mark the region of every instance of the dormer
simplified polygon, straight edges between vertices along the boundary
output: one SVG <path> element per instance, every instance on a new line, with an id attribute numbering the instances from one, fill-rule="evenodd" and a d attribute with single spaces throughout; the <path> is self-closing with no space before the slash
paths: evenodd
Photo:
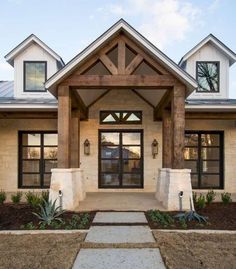
<path id="1" fill-rule="evenodd" d="M 14 67 L 14 98 L 53 98 L 53 96 L 45 89 L 44 85 L 45 81 L 65 65 L 61 57 L 50 48 L 43 42 L 39 38 L 32 34 L 28 37 L 16 47 L 8 53 L 5 57 L 6 61 Z"/>
<path id="2" fill-rule="evenodd" d="M 187 53 L 183 56 L 179 64 L 184 70 L 197 80 L 198 84 L 198 89 L 191 94 L 188 98 L 191 99 L 229 99 L 229 67 L 236 62 L 236 54 L 226 46 L 212 34 L 210 34 L 192 49 Z"/>

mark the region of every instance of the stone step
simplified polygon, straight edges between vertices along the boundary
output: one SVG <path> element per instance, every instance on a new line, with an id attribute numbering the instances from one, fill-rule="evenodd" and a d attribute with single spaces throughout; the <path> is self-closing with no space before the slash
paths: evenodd
<path id="1" fill-rule="evenodd" d="M 150 248 L 142 249 L 117 249 L 113 248 L 111 249 L 81 249 L 76 259 L 74 264 L 73 269 L 89 269 L 93 268 L 100 269 L 135 269 L 166 269 L 159 251 L 156 247 L 155 249 Z"/>
<path id="2" fill-rule="evenodd" d="M 106 223 L 113 223 L 117 224 L 126 223 L 134 224 L 139 223 L 143 223 L 141 224 L 147 223 L 147 220 L 144 213 L 142 212 L 99 212 L 97 213 L 96 213 L 93 223 L 101 223 L 99 224 Z"/>
<path id="3" fill-rule="evenodd" d="M 89 232 L 86 237 L 85 242 L 98 243 L 150 243 L 155 242 L 155 240 L 149 227 L 147 226 L 92 226 L 89 231 Z"/>

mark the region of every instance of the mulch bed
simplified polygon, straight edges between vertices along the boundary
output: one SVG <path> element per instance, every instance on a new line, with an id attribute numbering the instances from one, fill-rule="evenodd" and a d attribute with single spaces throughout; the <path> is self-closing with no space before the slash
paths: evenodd
<path id="1" fill-rule="evenodd" d="M 186 222 L 187 226 L 187 229 L 201 229 L 224 230 L 236 230 L 236 204 L 235 202 L 227 205 L 223 205 L 222 203 L 213 203 L 209 205 L 208 205 L 203 209 L 196 209 L 196 212 L 201 215 L 208 218 L 206 224 L 200 223 L 196 221 L 188 222 Z M 153 222 L 147 213 L 146 212 L 146 216 L 148 220 L 149 224 L 149 226 L 153 229 L 184 229 L 176 219 L 174 223 L 165 227 L 161 226 L 159 222 Z M 168 212 L 172 217 L 179 213 L 180 212 L 175 212 L 171 211 L 173 212 Z"/>
<path id="2" fill-rule="evenodd" d="M 33 212 L 37 212 L 37 209 L 36 209 L 32 207 L 27 204 L 17 204 L 5 203 L 7 204 L 0 205 L 0 230 L 19 230 L 24 228 L 22 226 L 27 224 L 31 222 L 38 228 L 39 220 L 36 216 L 31 213 Z M 82 229 L 89 229 L 95 215 L 95 212 L 85 212 L 81 213 L 77 212 L 68 211 L 64 213 L 60 216 L 67 224 L 70 221 L 73 215 L 77 215 L 81 218 L 82 214 L 88 213 L 89 215 L 89 220 L 88 224 L 83 227 Z M 52 227 L 46 227 L 46 229 L 55 229 Z"/>

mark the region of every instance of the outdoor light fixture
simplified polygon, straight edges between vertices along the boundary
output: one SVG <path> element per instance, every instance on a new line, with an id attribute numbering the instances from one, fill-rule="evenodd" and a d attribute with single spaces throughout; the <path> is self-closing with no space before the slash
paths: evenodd
<path id="1" fill-rule="evenodd" d="M 158 154 L 158 143 L 156 139 L 154 139 L 152 143 L 152 154 L 154 160 Z"/>
<path id="2" fill-rule="evenodd" d="M 86 155 L 90 155 L 90 143 L 88 139 L 86 139 L 84 143 L 84 154 Z"/>

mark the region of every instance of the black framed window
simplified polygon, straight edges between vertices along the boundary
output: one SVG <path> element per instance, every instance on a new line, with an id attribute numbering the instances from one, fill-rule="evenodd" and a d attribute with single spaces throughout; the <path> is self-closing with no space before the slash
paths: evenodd
<path id="1" fill-rule="evenodd" d="M 100 124 L 142 124 L 142 111 L 100 111 Z"/>
<path id="2" fill-rule="evenodd" d="M 51 174 L 51 169 L 57 167 L 57 148 L 58 140 L 57 133 L 53 131 L 19 131 L 19 188 L 49 188 L 50 184 Z"/>
<path id="3" fill-rule="evenodd" d="M 184 153 L 185 161 L 185 168 L 191 169 L 192 188 L 197 189 L 222 189 L 223 187 L 224 158 L 223 155 L 224 145 L 223 147 L 224 139 L 224 135 L 223 131 L 185 131 L 185 149 Z"/>
<path id="4" fill-rule="evenodd" d="M 198 83 L 198 87 L 197 92 L 219 92 L 219 76 L 220 62 L 214 62 L 198 61 L 196 64 L 196 78 Z"/>
<path id="5" fill-rule="evenodd" d="M 44 84 L 47 78 L 47 62 L 45 61 L 24 61 L 24 91 L 27 92 L 40 92 L 45 91 L 45 89 Z"/>
<path id="6" fill-rule="evenodd" d="M 143 130 L 100 130 L 99 133 L 99 188 L 143 188 Z"/>

